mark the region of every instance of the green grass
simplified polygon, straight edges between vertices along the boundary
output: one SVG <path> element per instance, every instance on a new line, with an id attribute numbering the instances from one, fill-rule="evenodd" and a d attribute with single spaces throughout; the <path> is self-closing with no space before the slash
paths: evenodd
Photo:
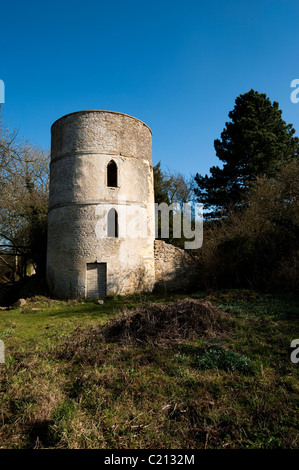
<path id="1" fill-rule="evenodd" d="M 230 350 L 226 349 L 219 345 L 214 345 L 209 348 L 198 358 L 197 365 L 200 369 L 219 369 L 235 371 L 236 370 L 240 371 L 245 374 L 252 374 L 253 370 L 252 363 L 250 359 L 235 352 Z"/>
<path id="2" fill-rule="evenodd" d="M 40 298 L 28 302 L 24 308 L 0 311 L 0 337 L 6 344 L 6 364 L 0 364 L 0 448 L 202 448 L 298 448 L 298 365 L 291 363 L 289 347 L 292 339 L 299 338 L 298 317 L 298 299 L 291 296 L 260 295 L 249 291 L 229 291 L 207 296 L 211 301 L 223 310 L 228 333 L 216 338 L 202 338 L 191 342 L 175 343 L 165 348 L 148 345 L 133 346 L 132 344 L 108 343 L 100 339 L 96 346 L 97 362 L 88 361 L 88 348 L 74 358 L 61 354 L 67 344 L 81 334 L 116 317 L 123 308 L 130 309 L 148 301 L 170 302 L 184 296 L 165 297 L 149 295 L 108 298 L 103 305 L 92 302 L 63 302 Z M 228 360 L 235 364 L 244 356 L 250 361 L 251 373 L 247 375 L 242 368 L 225 366 L 217 360 L 209 364 L 209 368 L 198 368 L 198 362 L 215 347 L 230 352 Z M 202 298 L 204 293 L 195 293 L 191 297 Z"/>

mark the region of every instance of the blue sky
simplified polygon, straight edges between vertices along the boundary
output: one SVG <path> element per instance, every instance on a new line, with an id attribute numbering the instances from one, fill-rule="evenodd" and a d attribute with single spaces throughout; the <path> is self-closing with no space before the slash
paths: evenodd
<path id="1" fill-rule="evenodd" d="M 86 109 L 106 109 L 130 114 L 146 122 L 153 131 L 153 164 L 161 160 L 162 167 L 182 172 L 186 175 L 208 172 L 210 166 L 218 163 L 213 144 L 214 139 L 219 137 L 237 96 L 253 88 L 279 102 L 285 121 L 292 122 L 299 136 L 299 105 L 291 102 L 291 81 L 299 77 L 299 42 L 298 38 L 299 0 L 282 0 L 176 1 L 161 0 L 91 1 L 17 1 L 2 3 L 0 9 L 0 31 L 1 45 L 0 78 L 5 81 L 6 91 L 4 113 L 5 121 L 27 139 L 46 148 L 50 147 L 50 126 L 58 117 L 71 112 Z"/>

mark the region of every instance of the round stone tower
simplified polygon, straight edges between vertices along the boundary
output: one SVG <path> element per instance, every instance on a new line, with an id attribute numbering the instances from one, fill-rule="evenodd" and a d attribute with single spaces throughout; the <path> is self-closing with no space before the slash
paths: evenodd
<path id="1" fill-rule="evenodd" d="M 108 111 L 81 111 L 64 116 L 56 121 L 51 127 L 51 160 L 48 235 L 47 272 L 48 284 L 53 295 L 63 298 L 85 297 L 100 298 L 112 294 L 124 294 L 152 290 L 155 279 L 154 254 L 154 199 L 151 142 L 151 132 L 148 126 L 136 118 L 121 113 Z"/>

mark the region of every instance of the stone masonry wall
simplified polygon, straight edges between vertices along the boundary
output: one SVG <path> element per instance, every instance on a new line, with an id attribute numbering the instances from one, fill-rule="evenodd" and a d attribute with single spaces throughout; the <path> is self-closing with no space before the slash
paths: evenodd
<path id="1" fill-rule="evenodd" d="M 154 245 L 155 269 L 156 282 L 155 287 L 156 290 L 165 290 L 169 292 L 174 291 L 180 292 L 187 291 L 195 287 L 196 287 L 199 274 L 199 269 L 196 263 L 186 251 L 160 240 L 155 240 Z"/>

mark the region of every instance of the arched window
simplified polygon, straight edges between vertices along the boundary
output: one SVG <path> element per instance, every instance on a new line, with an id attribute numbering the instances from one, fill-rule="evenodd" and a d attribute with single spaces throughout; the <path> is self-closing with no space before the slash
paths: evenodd
<path id="1" fill-rule="evenodd" d="M 117 211 L 113 208 L 108 212 L 107 221 L 107 233 L 108 237 L 113 237 L 118 238 L 118 216 Z"/>
<path id="2" fill-rule="evenodd" d="M 116 163 L 112 160 L 108 163 L 107 168 L 107 186 L 110 187 L 117 187 L 117 167 Z"/>

